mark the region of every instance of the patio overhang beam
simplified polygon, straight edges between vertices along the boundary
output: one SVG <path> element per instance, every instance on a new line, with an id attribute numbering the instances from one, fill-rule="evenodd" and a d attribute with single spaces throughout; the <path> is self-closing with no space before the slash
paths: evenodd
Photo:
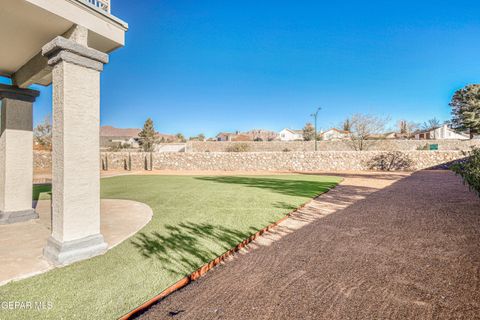
<path id="1" fill-rule="evenodd" d="M 15 73 L 12 76 L 12 81 L 15 86 L 22 88 L 26 88 L 33 84 L 38 84 L 42 85 L 47 86 L 52 82 L 52 67 L 48 65 L 48 59 L 40 52 L 30 60 Z"/>

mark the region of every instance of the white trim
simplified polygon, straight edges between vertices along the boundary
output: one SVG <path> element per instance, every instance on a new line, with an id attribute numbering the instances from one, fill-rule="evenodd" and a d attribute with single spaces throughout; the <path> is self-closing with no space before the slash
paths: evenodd
<path id="1" fill-rule="evenodd" d="M 128 23 L 127 23 L 120 19 L 112 15 L 111 14 L 111 3 L 109 6 L 109 10 L 108 12 L 88 2 L 88 0 L 65 0 L 74 3 L 81 6 L 86 7 L 93 10 L 98 13 L 99 13 L 101 18 L 107 18 L 121 27 L 126 31 L 128 30 Z"/>

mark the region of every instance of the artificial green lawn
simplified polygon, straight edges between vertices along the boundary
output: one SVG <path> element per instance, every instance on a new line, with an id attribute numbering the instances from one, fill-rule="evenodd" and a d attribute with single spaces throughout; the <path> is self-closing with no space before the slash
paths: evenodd
<path id="1" fill-rule="evenodd" d="M 53 308 L 49 310 L 7 311 L 0 307 L 0 319 L 115 319 L 133 309 L 202 265 L 231 248 L 253 233 L 275 221 L 315 196 L 328 190 L 339 182 L 340 178 L 309 175 L 243 176 L 228 177 L 220 176 L 201 177 L 189 176 L 125 176 L 102 179 L 102 198 L 128 199 L 146 203 L 153 209 L 154 215 L 151 222 L 136 235 L 101 256 L 0 287 L 0 301 L 52 302 Z M 34 191 L 34 197 L 42 199 L 48 198 L 49 186 L 38 186 Z"/>

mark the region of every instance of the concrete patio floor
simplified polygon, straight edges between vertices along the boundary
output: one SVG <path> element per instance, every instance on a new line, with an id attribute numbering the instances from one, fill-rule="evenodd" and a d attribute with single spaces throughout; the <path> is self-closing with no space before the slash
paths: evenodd
<path id="1" fill-rule="evenodd" d="M 0 260 L 2 264 L 2 269 L 0 273 L 0 286 L 14 280 L 18 280 L 42 273 L 54 268 L 43 256 L 43 249 L 51 232 L 51 200 L 42 200 L 34 204 L 39 215 L 39 219 L 15 224 L 0 226 Z M 108 245 L 109 250 L 133 235 L 150 221 L 153 213 L 150 207 L 145 204 L 129 200 L 101 199 L 101 231 Z"/>

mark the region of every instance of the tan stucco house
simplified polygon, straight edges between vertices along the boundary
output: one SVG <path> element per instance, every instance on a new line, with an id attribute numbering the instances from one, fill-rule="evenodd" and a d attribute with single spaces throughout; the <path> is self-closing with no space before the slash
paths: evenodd
<path id="1" fill-rule="evenodd" d="M 322 140 L 327 140 L 325 141 L 332 140 L 342 140 L 349 139 L 350 137 L 350 132 L 342 130 L 337 129 L 335 128 L 331 128 L 320 134 Z"/>

